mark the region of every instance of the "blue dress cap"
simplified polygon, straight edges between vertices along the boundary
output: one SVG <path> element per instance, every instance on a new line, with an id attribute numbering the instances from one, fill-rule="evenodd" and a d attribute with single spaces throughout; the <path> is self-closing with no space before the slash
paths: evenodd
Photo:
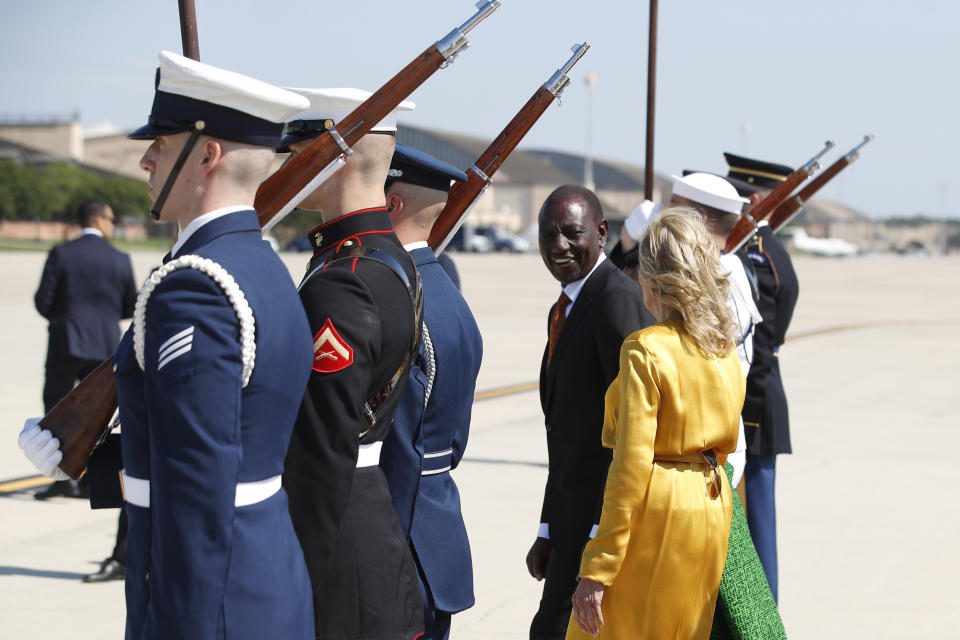
<path id="1" fill-rule="evenodd" d="M 451 181 L 464 182 L 468 179 L 466 173 L 452 165 L 423 152 L 403 144 L 397 143 L 387 180 L 387 187 L 394 182 L 401 182 L 447 192 L 451 187 Z"/>

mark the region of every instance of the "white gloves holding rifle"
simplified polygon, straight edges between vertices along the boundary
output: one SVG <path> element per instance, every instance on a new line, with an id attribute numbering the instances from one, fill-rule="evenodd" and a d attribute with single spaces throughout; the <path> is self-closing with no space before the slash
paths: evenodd
<path id="1" fill-rule="evenodd" d="M 42 474 L 57 480 L 70 480 L 69 476 L 57 466 L 64 455 L 60 449 L 60 442 L 49 429 L 40 429 L 39 424 L 42 418 L 28 418 L 18 438 L 18 445 L 23 450 L 26 457 Z"/>

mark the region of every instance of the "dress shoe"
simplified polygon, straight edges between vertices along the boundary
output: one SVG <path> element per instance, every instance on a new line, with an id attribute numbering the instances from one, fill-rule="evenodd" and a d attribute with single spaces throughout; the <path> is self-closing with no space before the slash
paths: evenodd
<path id="1" fill-rule="evenodd" d="M 34 494 L 34 498 L 38 500 L 44 500 L 55 497 L 81 498 L 85 499 L 89 497 L 89 490 L 86 483 L 82 483 L 74 480 L 66 480 L 54 482 L 44 489 Z"/>
<path id="2" fill-rule="evenodd" d="M 93 583 L 104 582 L 114 580 L 122 580 L 125 576 L 125 566 L 115 559 L 109 558 L 102 563 L 99 571 L 95 573 L 84 576 L 82 580 L 86 583 Z"/>

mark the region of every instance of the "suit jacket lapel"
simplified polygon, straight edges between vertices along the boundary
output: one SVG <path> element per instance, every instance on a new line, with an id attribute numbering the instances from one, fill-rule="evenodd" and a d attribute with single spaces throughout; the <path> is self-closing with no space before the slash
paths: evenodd
<path id="1" fill-rule="evenodd" d="M 565 350 L 574 340 L 586 339 L 581 326 L 593 301 L 602 289 L 612 269 L 617 269 L 609 260 L 604 260 L 588 278 L 574 303 L 566 320 L 546 372 L 546 402 L 544 406 L 550 406 L 552 394 Z M 548 320 L 552 316 L 553 308 L 552 306 Z"/>

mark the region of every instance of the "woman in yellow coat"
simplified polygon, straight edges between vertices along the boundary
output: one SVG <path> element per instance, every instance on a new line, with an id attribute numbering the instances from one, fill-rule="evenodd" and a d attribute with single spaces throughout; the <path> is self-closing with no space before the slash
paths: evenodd
<path id="1" fill-rule="evenodd" d="M 660 323 L 628 336 L 621 349 L 619 374 L 607 391 L 602 444 L 613 449 L 597 535 L 585 547 L 567 640 L 594 635 L 624 640 L 709 637 L 717 595 L 726 556 L 732 509 L 729 483 L 720 466 L 735 448 L 746 383 L 735 351 L 736 329 L 725 304 L 729 285 L 719 261 L 719 253 L 697 213 L 689 209 L 667 209 L 649 227 L 640 244 L 639 278 L 644 290 L 645 303 Z"/>

